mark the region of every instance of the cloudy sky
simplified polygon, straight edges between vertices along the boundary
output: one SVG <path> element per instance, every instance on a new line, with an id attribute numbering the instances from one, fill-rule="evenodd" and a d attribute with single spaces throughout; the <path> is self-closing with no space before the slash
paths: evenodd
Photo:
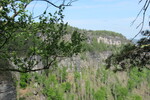
<path id="1" fill-rule="evenodd" d="M 144 2 L 140 4 L 138 4 L 139 0 L 79 0 L 73 3 L 72 2 L 72 6 L 66 8 L 64 12 L 65 18 L 64 20 L 69 23 L 69 25 L 83 29 L 92 30 L 108 30 L 117 32 L 122 34 L 128 38 L 129 39 L 133 38 L 135 35 L 136 34 L 138 33 L 139 29 L 136 29 L 136 26 L 140 23 L 142 16 L 137 20 L 135 24 L 131 26 L 132 21 L 136 18 L 136 16 L 140 10 Z M 39 7 L 35 10 L 39 9 L 39 11 L 46 6 L 45 5 L 45 4 L 41 2 L 42 3 L 37 2 L 39 3 L 36 3 L 36 7 Z M 62 0 L 51 0 L 57 3 L 58 3 Z M 146 21 L 148 22 L 148 18 L 147 16 Z M 140 36 L 136 37 L 139 38 Z M 147 23 L 145 23 L 145 24 L 149 24 Z"/>

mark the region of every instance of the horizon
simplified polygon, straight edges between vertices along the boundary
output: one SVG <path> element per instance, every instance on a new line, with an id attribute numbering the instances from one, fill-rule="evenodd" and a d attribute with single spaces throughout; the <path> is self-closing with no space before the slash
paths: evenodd
<path id="1" fill-rule="evenodd" d="M 137 19 L 135 23 L 131 26 L 131 24 L 134 20 L 141 9 L 143 5 L 143 1 L 141 4 L 138 4 L 139 0 L 78 0 L 74 2 L 73 1 L 72 6 L 66 7 L 63 13 L 65 16 L 64 21 L 69 23 L 68 24 L 68 25 L 79 28 L 79 29 L 94 30 L 104 30 L 111 31 L 115 32 L 120 33 L 128 39 L 132 39 L 140 30 L 140 28 L 136 29 L 136 28 L 142 20 L 142 15 Z M 33 2 L 28 8 L 28 10 L 33 11 L 33 8 L 34 6 L 35 16 L 44 11 L 47 6 L 47 4 L 42 2 Z M 50 4 L 48 10 L 50 10 L 53 12 L 59 9 L 54 8 L 50 8 L 52 7 Z M 142 30 L 149 29 L 148 24 L 147 22 Z M 52 1 L 56 4 L 62 3 L 61 2 L 61 0 L 54 2 L 56 0 Z M 145 21 L 149 21 L 148 15 L 146 13 Z M 138 39 L 141 38 L 141 35 L 139 35 L 134 39 Z M 149 10 L 148 8 L 148 10 L 147 13 Z"/>

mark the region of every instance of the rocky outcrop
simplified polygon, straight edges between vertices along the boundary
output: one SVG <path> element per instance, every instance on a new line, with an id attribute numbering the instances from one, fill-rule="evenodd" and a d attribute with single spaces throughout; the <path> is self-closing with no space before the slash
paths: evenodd
<path id="1" fill-rule="evenodd" d="M 74 70 L 75 67 L 79 72 L 82 66 L 83 67 L 99 67 L 104 64 L 105 64 L 105 59 L 106 59 L 112 54 L 112 50 L 110 49 L 107 50 L 105 51 L 101 50 L 103 51 L 87 51 L 83 54 L 80 54 L 80 55 L 69 58 L 64 59 L 60 60 L 58 67 L 59 66 L 66 66 L 70 67 L 70 65 L 72 69 L 68 68 L 71 70 Z M 113 47 L 114 46 L 118 47 L 129 42 L 125 37 L 116 35 L 111 35 L 107 34 L 103 35 L 101 33 L 97 34 L 93 34 L 93 31 L 86 31 L 87 40 L 86 42 L 89 46 L 93 44 L 93 41 L 95 44 L 95 39 L 98 44 L 98 46 L 101 46 L 101 43 L 103 43 L 103 45 L 107 44 L 106 49 L 107 49 L 107 46 Z"/>
<path id="2" fill-rule="evenodd" d="M 0 100 L 16 100 L 16 90 L 12 76 L 13 75 L 9 72 L 1 72 L 0 70 Z"/>
<path id="3" fill-rule="evenodd" d="M 103 42 L 110 45 L 121 45 L 122 44 L 121 40 L 117 39 L 117 40 L 114 38 L 110 38 L 102 37 L 98 37 L 97 40 L 98 43 Z"/>
<path id="4" fill-rule="evenodd" d="M 71 71 L 76 69 L 77 70 L 80 72 L 81 70 L 81 68 L 86 67 L 84 68 L 88 67 L 86 68 L 90 67 L 94 67 L 96 68 L 101 67 L 101 65 L 105 64 L 104 60 L 113 53 L 110 51 L 105 51 L 103 52 L 87 52 L 83 55 L 80 54 L 80 55 L 69 58 L 64 59 L 60 60 L 60 63 L 59 61 L 58 66 L 63 66 L 68 67 L 68 71 Z M 82 57 L 83 56 L 85 57 Z"/>

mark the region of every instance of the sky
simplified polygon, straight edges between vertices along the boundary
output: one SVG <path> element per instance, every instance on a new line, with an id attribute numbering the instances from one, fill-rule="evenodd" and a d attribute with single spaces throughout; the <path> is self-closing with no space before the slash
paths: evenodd
<path id="1" fill-rule="evenodd" d="M 142 16 L 139 16 L 139 17 L 135 23 L 131 26 L 131 24 L 136 17 L 142 6 L 144 2 L 140 4 L 138 4 L 139 0 L 79 0 L 77 1 L 72 3 L 72 6 L 70 6 L 66 7 L 63 13 L 65 16 L 64 21 L 67 22 L 68 22 L 68 24 L 74 27 L 77 27 L 81 29 L 94 30 L 107 30 L 117 32 L 122 34 L 128 38 L 129 39 L 133 38 L 138 32 L 139 32 L 140 28 L 136 29 L 136 28 L 141 21 L 142 20 Z M 36 9 L 36 13 L 38 13 L 48 5 L 42 2 L 34 2 L 33 4 L 29 5 L 28 9 L 35 7 Z M 56 3 L 57 4 L 61 2 L 61 0 L 51 0 L 51 1 Z M 149 19 L 147 14 L 146 17 L 145 21 L 149 22 L 148 21 Z M 148 29 L 148 25 L 146 25 L 144 29 Z M 139 38 L 141 37 L 140 35 L 135 38 Z M 49 9 L 53 9 L 51 6 Z M 37 4 L 36 5 L 36 6 L 33 5 Z M 149 23 L 144 23 L 147 24 Z"/>

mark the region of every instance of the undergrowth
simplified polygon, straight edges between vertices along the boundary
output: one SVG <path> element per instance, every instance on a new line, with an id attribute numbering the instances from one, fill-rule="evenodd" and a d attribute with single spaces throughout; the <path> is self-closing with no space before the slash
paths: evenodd
<path id="1" fill-rule="evenodd" d="M 34 78 L 30 84 L 26 80 L 26 78 L 21 78 L 20 83 L 24 83 L 28 84 L 28 87 L 36 88 L 40 88 L 42 95 L 46 97 L 46 100 L 148 100 L 149 97 L 150 99 L 150 81 L 149 74 L 150 76 L 150 71 L 146 69 L 143 69 L 143 71 L 139 72 L 139 70 L 135 67 L 129 71 L 124 73 L 118 72 L 114 73 L 114 72 L 110 70 L 106 70 L 104 67 L 96 68 L 91 67 L 87 68 L 82 68 L 80 73 L 76 70 L 66 70 L 69 68 L 65 67 L 62 67 L 64 68 L 58 68 L 55 70 L 50 70 L 48 71 L 48 75 L 44 72 L 42 72 L 42 74 L 35 73 L 31 73 L 32 77 L 33 78 Z M 38 83 L 37 87 L 33 87 L 33 83 Z M 19 84 L 22 86 L 20 87 L 26 88 L 27 85 L 23 85 Z M 144 94 L 147 93 L 147 95 Z"/>

